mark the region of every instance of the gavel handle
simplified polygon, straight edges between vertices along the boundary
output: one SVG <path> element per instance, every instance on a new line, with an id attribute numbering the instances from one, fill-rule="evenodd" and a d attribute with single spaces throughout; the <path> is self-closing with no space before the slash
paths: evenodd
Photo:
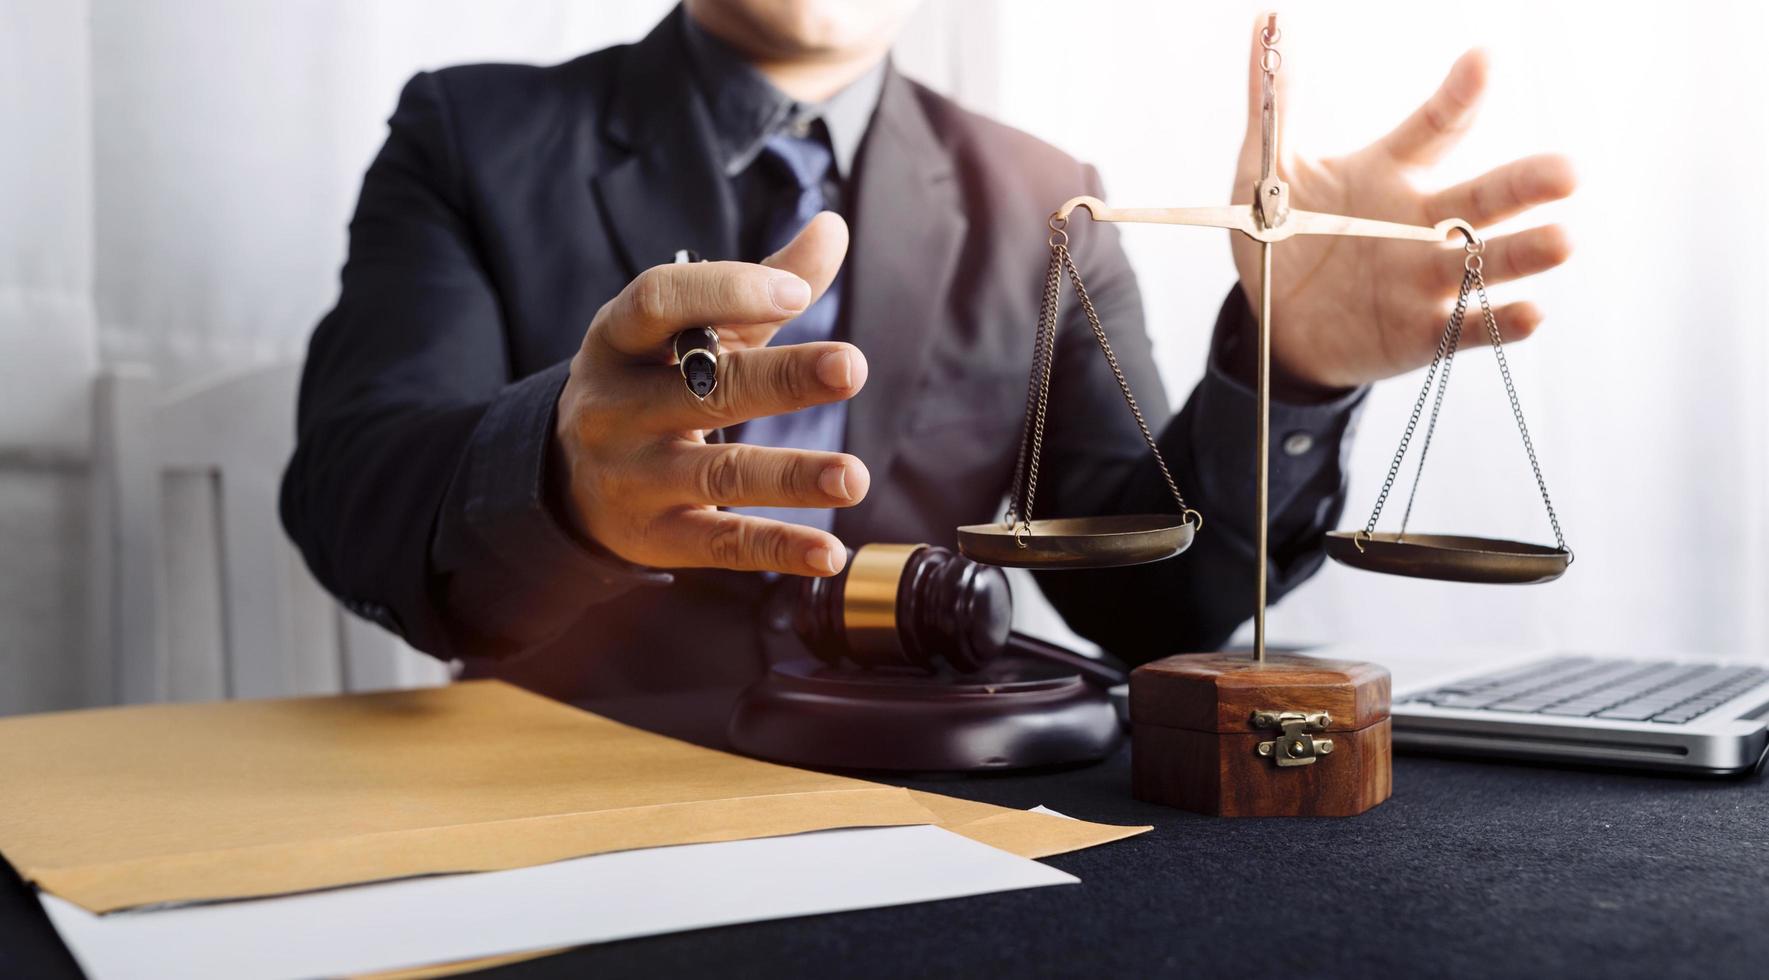
<path id="1" fill-rule="evenodd" d="M 1002 651 L 1028 656 L 1074 670 L 1090 682 L 1103 687 L 1110 687 L 1126 683 L 1129 675 L 1122 667 L 1110 662 L 1091 658 L 1063 647 L 1016 631 L 1011 633 Z"/>

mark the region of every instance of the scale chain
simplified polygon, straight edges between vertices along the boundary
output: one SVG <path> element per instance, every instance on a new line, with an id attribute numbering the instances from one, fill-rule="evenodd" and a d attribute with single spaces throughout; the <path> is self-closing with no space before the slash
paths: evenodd
<path id="1" fill-rule="evenodd" d="M 1485 291 L 1481 263 L 1477 261 L 1473 263 L 1472 273 L 1489 336 L 1525 450 L 1559 549 L 1570 553 L 1547 488 L 1533 443 L 1509 369 L 1495 315 Z"/>
<path id="2" fill-rule="evenodd" d="M 1049 243 L 1051 254 L 1034 346 L 1032 379 L 1028 392 L 1026 421 L 1011 488 L 1006 523 L 1015 530 L 1016 541 L 1024 548 L 1023 534 L 1029 533 L 1041 461 L 1041 452 L 1047 414 L 1063 273 L 1067 274 L 1095 340 L 1103 354 L 1144 441 L 1152 453 L 1164 481 L 1183 518 L 1195 528 L 1202 527 L 1202 517 L 1186 503 L 1131 390 L 1068 246 L 1064 219 L 1052 217 Z"/>
<path id="3" fill-rule="evenodd" d="M 1397 541 L 1404 540 L 1430 448 L 1450 380 L 1451 371 L 1463 334 L 1473 272 L 1466 269 L 1446 334 L 1447 348 L 1443 355 L 1442 371 L 1438 378 L 1433 404 L 1400 527 Z M 1444 350 L 1444 344 L 1440 341 L 1440 351 Z"/>
<path id="4" fill-rule="evenodd" d="M 1162 455 L 1109 342 L 1101 321 L 1083 284 L 1077 267 L 1064 246 L 1062 256 L 1072 284 L 1091 329 L 1144 440 L 1154 457 L 1164 481 L 1183 516 L 1189 509 Z"/>
<path id="5" fill-rule="evenodd" d="M 1050 373 L 1053 356 L 1055 326 L 1058 313 L 1063 263 L 1055 235 L 1065 233 L 1054 227 L 1051 238 L 1052 250 L 1034 343 L 1033 361 L 1022 440 L 1010 491 L 1007 524 L 1011 527 L 1018 525 L 1021 531 L 1028 530 L 1035 493 L 1048 398 Z"/>
<path id="6" fill-rule="evenodd" d="M 1460 334 L 1460 318 L 1454 312 L 1438 344 L 1434 356 L 1427 370 L 1424 382 L 1408 420 L 1398 449 L 1387 472 L 1370 517 L 1365 527 L 1365 534 L 1373 536 L 1376 526 L 1404 459 L 1435 381 L 1440 365 L 1446 356 L 1452 336 Z M 1465 294 L 1458 304 L 1458 313 L 1466 309 Z M 1466 290 L 1467 280 L 1465 275 L 1464 286 Z"/>
<path id="7" fill-rule="evenodd" d="M 1437 387 L 1418 463 L 1397 541 L 1404 536 L 1448 385 L 1453 360 L 1460 343 L 1471 292 L 1478 297 L 1489 341 L 1492 346 L 1518 429 L 1559 550 L 1570 553 L 1546 484 L 1509 369 L 1496 319 L 1485 289 L 1482 254 L 1484 243 L 1475 238 L 1466 245 L 1465 271 L 1456 303 L 1429 367 L 1400 442 L 1363 533 L 1372 536 L 1422 415 L 1426 401 Z"/>

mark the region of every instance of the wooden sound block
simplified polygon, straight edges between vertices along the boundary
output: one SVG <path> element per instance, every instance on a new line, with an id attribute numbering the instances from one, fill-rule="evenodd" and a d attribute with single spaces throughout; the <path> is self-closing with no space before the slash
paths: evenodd
<path id="1" fill-rule="evenodd" d="M 1346 816 L 1361 813 L 1388 799 L 1391 789 L 1390 680 L 1387 670 L 1375 664 L 1272 654 L 1261 665 L 1249 654 L 1175 655 L 1135 669 L 1130 682 L 1134 795 L 1139 799 L 1219 816 Z"/>

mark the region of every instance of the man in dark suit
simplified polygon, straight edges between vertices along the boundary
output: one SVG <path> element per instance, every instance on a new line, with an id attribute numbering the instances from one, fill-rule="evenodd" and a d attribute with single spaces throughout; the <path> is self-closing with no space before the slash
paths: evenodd
<path id="1" fill-rule="evenodd" d="M 954 526 L 998 518 L 1014 463 L 1047 252 L 1045 217 L 1071 195 L 1102 192 L 1096 172 L 1035 139 L 970 113 L 893 71 L 885 55 L 912 2 L 689 0 L 643 39 L 548 68 L 482 65 L 419 75 L 408 84 L 361 192 L 338 304 L 314 333 L 300 400 L 299 444 L 284 481 L 283 520 L 321 581 L 349 606 L 431 653 L 562 698 L 629 698 L 702 690 L 701 732 L 716 729 L 730 693 L 781 657 L 803 655 L 790 630 L 789 576 L 835 574 L 851 549 L 872 541 L 952 543 Z M 1040 585 L 1073 627 L 1129 661 L 1218 647 L 1252 610 L 1250 314 L 1240 289 L 1224 302 L 1204 379 L 1173 417 L 1152 364 L 1135 279 L 1112 227 L 1077 220 L 1069 230 L 1082 275 L 1178 482 L 1209 522 L 1187 554 L 1152 566 L 1043 575 Z M 1283 595 L 1321 564 L 1319 540 L 1343 507 L 1342 455 L 1364 384 L 1426 362 L 1461 264 L 1428 248 L 1296 242 L 1281 249 L 1272 481 L 1273 595 Z M 1437 194 L 1414 190 L 1407 172 L 1443 151 L 1469 122 L 1485 62 L 1471 52 L 1416 115 L 1369 149 L 1335 160 L 1281 162 L 1297 205 L 1428 224 L 1455 213 L 1482 225 L 1570 193 L 1571 175 L 1557 157 L 1528 158 Z M 1171 511 L 1173 502 L 1073 302 L 1059 329 L 1039 515 Z M 720 387 L 703 403 L 688 393 L 671 361 L 675 331 L 712 323 L 724 337 Z M 1565 260 L 1565 236 L 1550 226 L 1492 240 L 1485 261 L 1491 280 L 1528 276 Z M 1525 302 L 1499 310 L 1507 335 L 1526 336 L 1541 314 Z M 1253 124 L 1235 186 L 1244 201 L 1255 182 L 1259 136 Z M 723 261 L 670 266 L 678 248 Z M 1255 282 L 1251 252 L 1237 252 L 1244 282 Z"/>

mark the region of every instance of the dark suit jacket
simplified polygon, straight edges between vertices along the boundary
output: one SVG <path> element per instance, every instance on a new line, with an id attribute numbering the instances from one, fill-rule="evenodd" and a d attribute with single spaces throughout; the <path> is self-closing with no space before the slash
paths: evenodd
<path id="1" fill-rule="evenodd" d="M 728 186 L 710 161 L 705 106 L 689 80 L 677 14 L 637 44 L 603 50 L 555 67 L 475 65 L 416 76 L 404 90 L 385 145 L 364 179 L 338 303 L 314 334 L 300 397 L 299 443 L 284 480 L 283 520 L 319 579 L 351 608 L 397 631 L 419 648 L 559 697 L 575 698 L 742 685 L 772 660 L 799 653 L 783 602 L 757 574 L 685 570 L 669 576 L 629 567 L 564 532 L 545 490 L 553 407 L 587 323 L 636 273 L 687 246 L 710 258 L 734 255 L 736 231 L 719 220 Z M 890 71 L 847 194 L 853 232 L 841 331 L 870 358 L 870 382 L 851 405 L 845 448 L 868 463 L 873 487 L 862 505 L 839 513 L 834 532 L 852 548 L 873 541 L 953 543 L 955 526 L 999 518 L 1014 462 L 1047 253 L 1045 217 L 1071 195 L 1102 192 L 1096 172 L 1034 138 L 978 116 Z M 1252 394 L 1214 366 L 1174 418 L 1151 360 L 1136 283 L 1113 227 L 1076 220 L 1071 245 L 1125 370 L 1182 486 L 1207 523 L 1189 552 L 1171 561 L 1123 570 L 1048 573 L 1040 584 L 1075 628 L 1128 660 L 1217 648 L 1252 610 Z M 1070 296 L 1057 356 L 1039 515 L 1171 512 L 1173 503 Z M 1274 595 L 1281 595 L 1319 566 L 1318 538 L 1342 505 L 1341 441 L 1352 414 L 1347 404 L 1275 408 L 1275 433 L 1308 432 L 1314 449 L 1296 456 L 1274 452 Z M 1218 320 L 1218 345 L 1238 342 L 1247 315 L 1237 290 Z"/>

